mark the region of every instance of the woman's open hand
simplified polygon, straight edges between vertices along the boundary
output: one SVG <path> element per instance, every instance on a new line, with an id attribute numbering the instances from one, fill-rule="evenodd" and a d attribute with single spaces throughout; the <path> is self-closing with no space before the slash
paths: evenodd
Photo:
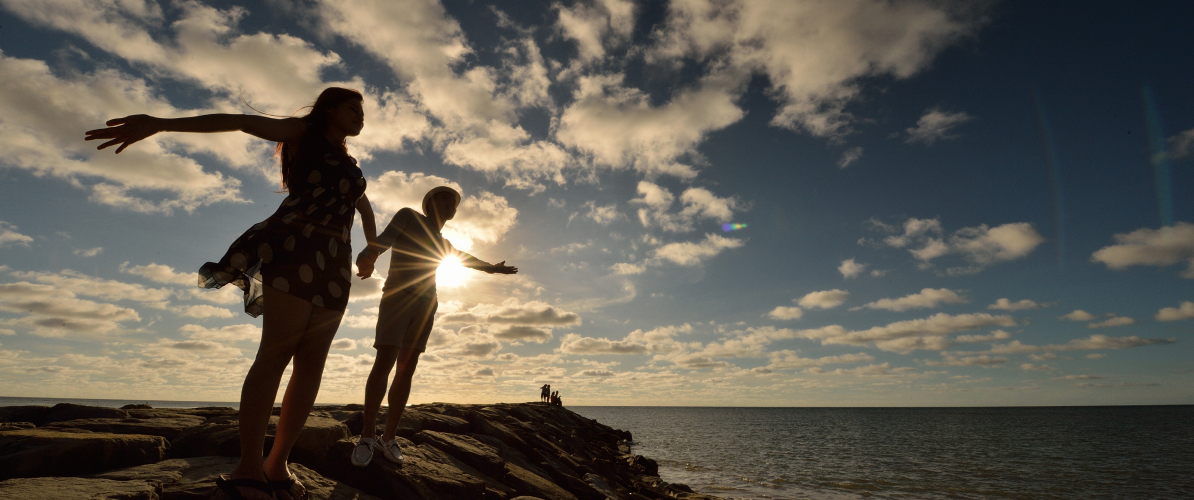
<path id="1" fill-rule="evenodd" d="M 114 119 L 106 122 L 107 128 L 86 131 L 86 141 L 111 139 L 97 147 L 98 151 L 117 144 L 121 144 L 114 153 L 119 154 L 122 150 L 134 143 L 153 135 L 161 130 L 161 119 L 147 115 L 133 115 Z"/>

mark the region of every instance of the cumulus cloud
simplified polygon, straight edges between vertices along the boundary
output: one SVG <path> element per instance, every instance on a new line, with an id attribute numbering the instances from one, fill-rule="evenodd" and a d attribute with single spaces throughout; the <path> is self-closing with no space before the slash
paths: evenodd
<path id="1" fill-rule="evenodd" d="M 622 263 L 617 263 L 609 267 L 610 269 L 615 275 L 634 275 L 643 273 L 646 269 L 646 265 L 642 264 Z"/>
<path id="2" fill-rule="evenodd" d="M 974 274 L 993 264 L 1024 258 L 1045 240 L 1030 223 L 1011 223 L 993 227 L 982 224 L 978 226 L 961 228 L 947 238 L 939 220 L 908 218 L 899 229 L 876 221 L 871 221 L 874 227 L 885 232 L 898 233 L 883 238 L 882 243 L 891 247 L 907 249 L 919 262 L 922 268 L 932 268 L 932 260 L 952 254 L 961 256 L 970 265 L 947 268 L 946 273 L 952 275 Z"/>
<path id="3" fill-rule="evenodd" d="M 526 326 L 511 326 L 495 332 L 491 332 L 494 338 L 504 341 L 515 343 L 528 342 L 543 343 L 553 338 L 551 329 Z"/>
<path id="4" fill-rule="evenodd" d="M 880 309 L 900 312 L 918 308 L 935 308 L 942 304 L 953 303 L 968 303 L 968 300 L 952 290 L 924 288 L 921 292 L 896 299 L 883 299 L 860 306 L 860 308 Z"/>
<path id="5" fill-rule="evenodd" d="M 1159 266 L 1168 266 L 1186 262 L 1187 268 L 1179 274 L 1183 278 L 1194 279 L 1194 223 L 1178 222 L 1173 225 L 1156 229 L 1143 228 L 1129 233 L 1115 234 L 1114 238 L 1117 244 L 1105 247 L 1092 254 L 1092 261 L 1104 263 L 1109 269 L 1120 270 L 1136 265 Z"/>
<path id="6" fill-rule="evenodd" d="M 953 315 L 939 313 L 927 318 L 897 322 L 864 330 L 850 331 L 838 325 L 832 325 L 816 329 L 802 330 L 796 333 L 798 337 L 821 341 L 822 345 L 833 344 L 866 345 L 873 344 L 880 349 L 896 352 L 907 353 L 917 349 L 945 349 L 953 342 L 945 336 L 957 333 L 986 327 L 997 326 L 1009 327 L 1017 324 L 1013 317 L 1002 315 L 991 315 L 986 313 Z"/>
<path id="7" fill-rule="evenodd" d="M 11 245 L 16 245 L 27 246 L 33 242 L 33 238 L 18 232 L 18 227 L 10 223 L 4 221 L 0 221 L 0 247 Z"/>
<path id="8" fill-rule="evenodd" d="M 945 354 L 941 361 L 925 360 L 925 364 L 931 366 L 988 366 L 1006 363 L 1009 360 L 1005 357 L 980 356 L 961 357 Z"/>
<path id="9" fill-rule="evenodd" d="M 330 349 L 335 350 L 354 350 L 358 348 L 358 343 L 356 340 L 347 338 L 340 338 L 335 340 L 330 344 Z"/>
<path id="10" fill-rule="evenodd" d="M 844 151 L 837 163 L 837 167 L 844 169 L 861 158 L 863 153 L 863 148 L 859 146 L 860 147 L 853 147 Z"/>
<path id="11" fill-rule="evenodd" d="M 1011 334 L 1003 330 L 994 330 L 990 335 L 959 335 L 954 338 L 957 342 L 968 343 L 988 342 L 1010 338 Z"/>
<path id="12" fill-rule="evenodd" d="M 671 209 L 677 199 L 670 191 L 663 187 L 647 181 L 640 181 L 637 187 L 639 198 L 632 199 L 630 203 L 644 206 L 637 212 L 643 227 L 657 226 L 668 232 L 687 232 L 693 230 L 695 222 L 699 220 L 710 220 L 721 223 L 730 221 L 735 211 L 740 208 L 740 203 L 734 198 L 722 198 L 703 188 L 694 187 L 686 189 L 680 196 L 680 209 L 674 213 Z"/>
<path id="13" fill-rule="evenodd" d="M 1059 319 L 1063 319 L 1073 321 L 1091 321 L 1096 318 L 1094 315 L 1083 310 L 1078 309 L 1066 314 L 1059 317 Z"/>
<path id="14" fill-rule="evenodd" d="M 1185 158 L 1194 153 L 1194 129 L 1190 129 L 1168 138 L 1169 152 L 1169 156 L 1175 159 Z"/>
<path id="15" fill-rule="evenodd" d="M 1194 302 L 1188 301 L 1183 301 L 1179 307 L 1167 307 L 1159 310 L 1154 317 L 1157 321 L 1176 321 L 1194 318 Z"/>
<path id="16" fill-rule="evenodd" d="M 700 264 L 703 260 L 713 257 L 727 249 L 737 248 L 743 246 L 743 241 L 735 238 L 728 238 L 712 233 L 707 233 L 705 240 L 698 242 L 684 242 L 670 243 L 654 249 L 652 253 L 655 259 L 671 262 L 683 266 L 692 266 Z"/>
<path id="17" fill-rule="evenodd" d="M 178 307 L 172 308 L 172 311 L 181 316 L 195 318 L 229 318 L 234 316 L 233 312 L 225 308 L 217 307 L 206 305 L 191 305 L 193 306 Z"/>
<path id="18" fill-rule="evenodd" d="M 949 113 L 938 108 L 930 108 L 919 118 L 916 125 L 905 130 L 907 136 L 906 143 L 921 143 L 930 145 L 939 140 L 952 139 L 958 136 L 951 133 L 953 129 L 962 124 L 970 121 L 974 118 L 964 112 Z"/>
<path id="19" fill-rule="evenodd" d="M 77 295 L 101 298 L 107 300 L 132 300 L 156 308 L 165 308 L 173 294 L 169 289 L 151 288 L 138 284 L 128 283 L 94 277 L 68 269 L 57 272 L 28 272 L 16 271 L 9 273 L 18 278 L 51 285 L 56 288 Z"/>
<path id="20" fill-rule="evenodd" d="M 1084 339 L 1074 339 L 1065 344 L 1054 344 L 1042 346 L 1036 346 L 1022 343 L 1018 341 L 1013 341 L 1007 344 L 992 345 L 990 352 L 996 354 L 1011 354 L 1055 351 L 1086 350 L 1121 349 L 1153 345 L 1160 345 L 1176 343 L 1177 339 L 1173 338 L 1164 339 L 1156 338 L 1149 339 L 1136 336 L 1122 337 L 1112 337 L 1100 334 L 1096 334 Z"/>
<path id="21" fill-rule="evenodd" d="M 581 319 L 578 314 L 555 307 L 540 301 L 531 301 L 523 303 L 516 298 L 509 298 L 500 305 L 492 304 L 479 304 L 467 310 L 443 315 L 438 321 L 446 324 L 457 323 L 531 326 L 549 328 L 581 325 Z"/>
<path id="22" fill-rule="evenodd" d="M 195 286 L 198 280 L 196 273 L 180 273 L 175 271 L 172 267 L 155 263 L 146 265 L 130 266 L 129 262 L 125 262 L 120 265 L 119 270 L 124 273 L 132 274 L 146 278 L 156 282 L 162 283 Z"/>
<path id="23" fill-rule="evenodd" d="M 838 268 L 838 271 L 842 274 L 844 278 L 855 278 L 869 266 L 867 264 L 857 263 L 855 259 L 851 258 L 852 259 L 843 260 L 841 264 Z"/>
<path id="24" fill-rule="evenodd" d="M 72 291 L 53 285 L 23 282 L 0 284 L 0 311 L 24 315 L 8 322 L 5 326 L 20 326 L 39 336 L 58 337 L 84 335 L 97 336 L 122 331 L 121 323 L 141 321 L 139 314 L 133 309 L 78 298 Z"/>
<path id="25" fill-rule="evenodd" d="M 769 353 L 770 362 L 764 368 L 770 370 L 779 370 L 818 367 L 833 364 L 845 364 L 864 363 L 873 361 L 873 357 L 865 353 L 846 354 L 816 358 L 802 358 L 795 352 L 788 349 Z"/>
<path id="26" fill-rule="evenodd" d="M 1016 302 L 1012 302 L 1006 298 L 1000 298 L 995 303 L 988 305 L 987 309 L 998 310 L 1004 310 L 1011 311 L 1035 309 L 1048 306 L 1048 304 L 1037 303 L 1037 302 L 1027 299 L 1023 299 Z"/>
<path id="27" fill-rule="evenodd" d="M 249 324 L 240 324 L 238 325 L 231 325 L 218 328 L 209 328 L 198 325 L 185 325 L 180 328 L 181 332 L 191 339 L 217 341 L 231 342 L 240 341 L 251 341 L 255 342 L 259 341 L 261 334 L 261 328 L 257 326 Z"/>
<path id="28" fill-rule="evenodd" d="M 768 313 L 768 316 L 773 319 L 780 320 L 789 320 L 798 319 L 803 316 L 803 310 L 798 307 L 779 306 Z"/>
<path id="29" fill-rule="evenodd" d="M 573 332 L 564 336 L 561 340 L 560 352 L 567 354 L 647 354 L 647 346 L 643 343 L 627 341 L 617 341 L 601 338 L 583 337 Z"/>
<path id="30" fill-rule="evenodd" d="M 1105 328 L 1123 326 L 1131 325 L 1136 323 L 1135 319 L 1129 317 L 1113 316 L 1101 322 L 1087 324 L 1088 328 Z"/>
<path id="31" fill-rule="evenodd" d="M 89 258 L 94 257 L 100 255 L 103 251 L 103 247 L 95 247 L 90 249 L 75 249 L 72 253 L 76 255 Z"/>
<path id="32" fill-rule="evenodd" d="M 848 291 L 838 289 L 810 292 L 796 301 L 801 307 L 810 308 L 829 309 L 839 306 L 849 299 L 851 295 Z"/>
<path id="33" fill-rule="evenodd" d="M 780 106 L 771 124 L 826 137 L 837 137 L 849 133 L 855 118 L 844 109 L 863 92 L 858 79 L 883 75 L 904 79 L 924 69 L 939 50 L 974 28 L 973 23 L 937 4 L 926 2 L 891 3 L 868 0 L 785 2 L 762 2 L 697 0 L 670 4 L 666 23 L 655 35 L 659 43 L 648 51 L 648 61 L 666 61 L 685 57 L 724 61 L 733 67 L 766 75 Z"/>
<path id="34" fill-rule="evenodd" d="M 627 42 L 634 27 L 634 19 L 635 7 L 633 3 L 625 0 L 598 0 L 591 4 L 578 3 L 570 7 L 559 5 L 554 6 L 558 13 L 557 27 L 564 37 L 576 43 L 578 50 L 578 58 L 580 62 L 587 63 L 602 59 L 606 54 L 606 46 L 616 47 Z"/>
<path id="35" fill-rule="evenodd" d="M 603 226 L 608 225 L 621 216 L 617 210 L 616 204 L 601 206 L 597 206 L 595 202 L 589 201 L 583 205 L 589 209 L 585 217 Z"/>

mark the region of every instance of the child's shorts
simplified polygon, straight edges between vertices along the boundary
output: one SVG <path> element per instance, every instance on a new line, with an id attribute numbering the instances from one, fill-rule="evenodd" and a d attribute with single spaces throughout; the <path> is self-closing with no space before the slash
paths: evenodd
<path id="1" fill-rule="evenodd" d="M 380 305 L 374 346 L 395 346 L 403 350 L 414 348 L 419 352 L 425 351 L 432 328 L 435 313 L 438 307 L 437 295 L 410 294 L 400 290 L 393 291 L 385 290 Z"/>

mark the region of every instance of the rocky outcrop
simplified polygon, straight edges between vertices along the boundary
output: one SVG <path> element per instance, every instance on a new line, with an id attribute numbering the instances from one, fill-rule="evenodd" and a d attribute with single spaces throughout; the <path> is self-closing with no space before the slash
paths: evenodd
<path id="1" fill-rule="evenodd" d="M 377 453 L 369 467 L 353 467 L 348 460 L 363 423 L 360 405 L 318 407 L 311 413 L 292 453 L 292 471 L 311 492 L 311 500 L 387 500 L 608 500 L 715 499 L 660 479 L 655 461 L 631 453 L 631 435 L 557 407 L 539 403 L 478 405 L 433 404 L 411 406 L 402 414 L 397 439 L 406 459 L 398 466 Z M 239 430 L 236 411 L 230 408 L 158 409 L 136 404 L 120 409 L 58 405 L 50 407 L 0 407 L 0 480 L 0 499 L 205 499 L 213 496 L 215 477 L 231 469 L 239 453 Z M 272 417 L 265 448 L 270 447 L 277 417 Z"/>

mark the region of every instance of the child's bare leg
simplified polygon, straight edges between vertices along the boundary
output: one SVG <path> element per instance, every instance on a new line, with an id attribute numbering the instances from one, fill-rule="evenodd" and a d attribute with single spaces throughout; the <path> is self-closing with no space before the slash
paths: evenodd
<path id="1" fill-rule="evenodd" d="M 416 348 L 408 348 L 400 351 L 397 357 L 397 366 L 398 370 L 389 391 L 389 411 L 387 417 L 386 427 L 382 437 L 383 443 L 393 439 L 400 422 L 401 416 L 408 400 L 411 388 L 413 375 L 415 371 L 420 353 Z"/>
<path id="2" fill-rule="evenodd" d="M 365 402 L 363 413 L 361 437 L 375 437 L 376 422 L 381 403 L 385 395 L 390 372 L 394 365 L 400 352 L 398 346 L 376 346 L 377 352 L 377 357 L 367 380 L 365 392 Z"/>

